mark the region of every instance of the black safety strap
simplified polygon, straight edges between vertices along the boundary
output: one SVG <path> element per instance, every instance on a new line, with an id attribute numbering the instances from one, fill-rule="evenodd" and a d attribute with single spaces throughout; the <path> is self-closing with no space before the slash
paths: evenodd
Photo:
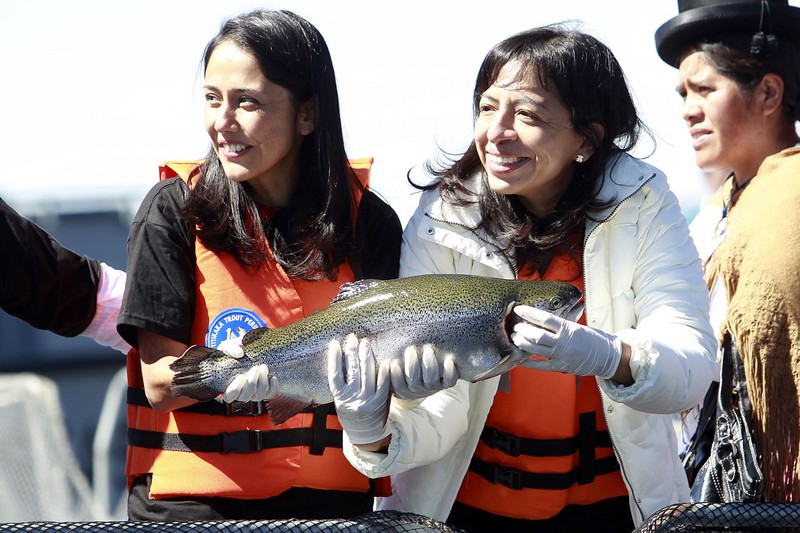
<path id="1" fill-rule="evenodd" d="M 267 402 L 237 402 L 227 403 L 220 401 L 212 400 L 207 402 L 201 402 L 177 409 L 175 411 L 184 413 L 203 414 L 213 416 L 261 416 L 267 412 Z M 151 407 L 147 399 L 143 389 L 129 387 L 127 393 L 127 404 L 150 408 Z"/>
<path id="2" fill-rule="evenodd" d="M 248 430 L 210 435 L 175 433 L 166 433 L 128 428 L 128 444 L 132 446 L 175 451 L 230 453 L 252 453 L 271 448 L 320 445 L 324 447 L 342 447 L 342 431 L 326 429 L 321 435 L 315 435 L 315 428 L 280 429 L 267 431 L 255 430 Z"/>
<path id="3" fill-rule="evenodd" d="M 179 433 L 164 433 L 128 428 L 128 442 L 131 446 L 178 451 L 232 453 L 250 453 L 269 448 L 293 446 L 308 446 L 311 455 L 322 455 L 326 447 L 342 448 L 342 430 L 327 429 L 327 416 L 337 416 L 333 403 L 304 408 L 303 413 L 313 413 L 312 428 L 278 429 L 267 431 L 254 430 L 210 435 L 198 435 Z M 175 411 L 207 415 L 232 416 L 260 416 L 267 413 L 268 402 L 239 402 L 227 403 L 215 401 L 196 403 Z M 151 408 L 143 389 L 129 387 L 127 393 L 127 404 Z"/>
<path id="4" fill-rule="evenodd" d="M 229 403 L 214 400 L 206 402 L 201 402 L 174 410 L 180 412 L 199 414 L 203 414 L 213 416 L 246 416 L 255 417 L 267 414 L 268 401 L 248 402 L 235 402 Z M 143 389 L 129 387 L 127 393 L 127 404 L 150 408 L 151 406 L 147 399 Z M 309 405 L 300 412 L 307 413 L 316 412 L 315 407 Z"/>
<path id="5" fill-rule="evenodd" d="M 505 467 L 473 458 L 470 464 L 469 470 L 482 476 L 490 482 L 499 484 L 515 490 L 521 490 L 527 488 L 558 490 L 565 490 L 579 482 L 581 465 L 569 472 L 563 473 L 533 473 Z M 615 456 L 610 456 L 595 461 L 594 475 L 600 475 L 612 473 L 619 470 L 619 466 Z"/>
<path id="6" fill-rule="evenodd" d="M 584 413 L 579 415 L 579 425 L 580 429 L 579 436 L 580 441 L 578 453 L 579 454 L 578 473 L 578 485 L 584 485 L 592 482 L 597 474 L 597 461 L 595 455 L 595 447 L 602 447 L 595 440 L 598 434 L 604 434 L 608 439 L 608 443 L 603 447 L 611 447 L 610 437 L 607 432 L 599 433 L 596 428 L 596 418 L 595 413 Z M 615 470 L 620 468 L 613 454 L 611 457 L 614 461 Z"/>
<path id="7" fill-rule="evenodd" d="M 528 455 L 544 457 L 569 456 L 578 453 L 579 465 L 570 472 L 542 474 L 522 471 L 475 459 L 470 463 L 470 469 L 493 483 L 498 483 L 513 489 L 534 488 L 555 490 L 568 488 L 577 483 L 581 485 L 591 483 L 597 475 L 607 474 L 619 470 L 619 464 L 614 455 L 601 459 L 595 459 L 595 448 L 612 448 L 611 438 L 607 431 L 597 431 L 596 426 L 596 413 L 584 413 L 579 415 L 579 433 L 576 437 L 561 439 L 531 439 L 518 437 L 486 426 L 481 435 L 481 440 L 489 447 L 500 451 L 510 456 Z"/>
<path id="8" fill-rule="evenodd" d="M 611 438 L 607 431 L 596 431 L 595 413 L 584 413 L 579 416 L 580 434 L 574 437 L 561 439 L 534 439 L 519 437 L 509 433 L 502 432 L 487 425 L 481 433 L 481 441 L 490 448 L 497 449 L 507 455 L 515 457 L 522 455 L 546 457 L 571 455 L 587 446 L 596 447 L 612 447 Z"/>
<path id="9" fill-rule="evenodd" d="M 310 444 L 310 455 L 322 455 L 326 446 L 328 446 L 327 441 L 328 430 L 326 426 L 326 420 L 329 415 L 336 415 L 334 403 L 330 403 L 317 406 L 314 411 L 312 427 L 313 428 L 312 437 L 312 441 Z M 339 438 L 337 447 L 342 447 L 342 432 L 338 431 Z"/>

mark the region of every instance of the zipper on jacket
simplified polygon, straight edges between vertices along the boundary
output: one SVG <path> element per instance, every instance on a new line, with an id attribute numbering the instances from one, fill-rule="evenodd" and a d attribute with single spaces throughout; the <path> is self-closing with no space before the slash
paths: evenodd
<path id="1" fill-rule="evenodd" d="M 425 211 L 424 215 L 431 220 L 444 224 L 462 228 L 468 231 L 477 239 L 486 245 L 495 249 L 495 252 L 500 253 L 503 259 L 509 267 L 514 275 L 514 279 L 518 279 L 518 274 L 516 266 L 516 262 L 511 259 L 505 250 L 499 248 L 497 243 L 489 240 L 479 235 L 475 229 L 465 224 L 437 218 L 432 215 L 427 211 Z"/>
<path id="2" fill-rule="evenodd" d="M 631 198 L 657 175 L 653 172 L 643 183 L 627 196 L 617 203 L 607 217 L 601 220 L 595 220 L 596 224 L 585 237 L 584 242 L 582 259 L 584 276 L 584 285 L 586 285 L 586 261 L 585 250 L 590 236 L 603 224 L 609 221 L 617 212 L 622 204 Z M 633 488 L 628 478 L 622 459 L 615 442 L 615 438 L 612 431 L 608 431 L 614 453 L 619 464 L 621 473 L 626 481 L 626 485 L 630 491 L 630 498 L 634 501 L 643 521 L 645 517 L 639 501 L 639 500 L 633 492 Z M 600 397 L 603 416 L 607 427 L 609 427 L 608 419 L 605 412 L 607 408 L 604 396 L 599 384 L 595 381 Z M 586 290 L 584 296 L 584 302 L 587 315 L 587 325 L 590 325 L 588 313 L 589 308 L 588 303 L 588 290 Z"/>

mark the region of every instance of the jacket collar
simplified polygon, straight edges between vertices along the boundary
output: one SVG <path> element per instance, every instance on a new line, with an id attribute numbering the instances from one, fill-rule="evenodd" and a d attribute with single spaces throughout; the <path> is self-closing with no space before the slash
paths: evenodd
<path id="1" fill-rule="evenodd" d="M 591 220 L 600 223 L 607 221 L 613 214 L 621 203 L 641 189 L 644 185 L 659 174 L 664 174 L 660 170 L 653 166 L 631 156 L 626 153 L 620 153 L 611 157 L 606 165 L 602 186 L 597 198 L 603 202 L 612 202 L 610 206 L 591 217 Z"/>

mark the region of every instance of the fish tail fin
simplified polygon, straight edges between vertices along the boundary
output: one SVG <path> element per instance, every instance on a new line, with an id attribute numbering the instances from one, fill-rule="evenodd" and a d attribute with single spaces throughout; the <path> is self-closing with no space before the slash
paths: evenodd
<path id="1" fill-rule="evenodd" d="M 210 401 L 218 396 L 220 393 L 206 384 L 211 378 L 203 364 L 208 358 L 218 353 L 218 351 L 204 346 L 196 345 L 188 348 L 183 355 L 171 363 L 170 367 L 175 373 L 171 387 L 172 394 L 176 396 L 184 396 L 203 401 Z"/>

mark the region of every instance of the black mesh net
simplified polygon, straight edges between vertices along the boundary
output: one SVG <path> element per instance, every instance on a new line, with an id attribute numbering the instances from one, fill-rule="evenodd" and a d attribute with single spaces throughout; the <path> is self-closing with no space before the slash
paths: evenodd
<path id="1" fill-rule="evenodd" d="M 354 533 L 358 532 L 381 533 L 463 533 L 463 531 L 440 522 L 420 515 L 390 511 L 380 511 L 363 515 L 353 519 L 305 520 L 296 519 L 243 521 L 239 520 L 181 522 L 139 522 L 117 521 L 69 522 L 21 522 L 0 524 L 0 533 L 59 532 L 100 532 L 111 533 L 134 532 L 175 533 L 268 533 L 278 532 L 297 533 Z M 800 504 L 690 504 L 671 505 L 655 513 L 638 528 L 637 532 L 800 532 Z"/>
<path id="2" fill-rule="evenodd" d="M 119 533 L 123 532 L 188 533 L 212 532 L 217 533 L 264 533 L 268 532 L 307 533 L 354 533 L 358 532 L 383 533 L 462 533 L 459 529 L 453 528 L 443 523 L 420 515 L 390 511 L 380 511 L 363 515 L 353 519 L 304 520 L 295 519 L 247 521 L 237 520 L 184 522 L 136 522 L 118 521 L 96 522 L 24 522 L 0 524 L 0 533 L 57 532 L 94 532 Z"/>
<path id="3" fill-rule="evenodd" d="M 690 504 L 686 503 L 668 506 L 655 513 L 635 531 L 640 532 L 777 532 L 781 531 L 792 532 L 800 532 L 800 504 L 788 503 L 754 503 L 750 504 L 734 503 L 704 504 Z"/>

